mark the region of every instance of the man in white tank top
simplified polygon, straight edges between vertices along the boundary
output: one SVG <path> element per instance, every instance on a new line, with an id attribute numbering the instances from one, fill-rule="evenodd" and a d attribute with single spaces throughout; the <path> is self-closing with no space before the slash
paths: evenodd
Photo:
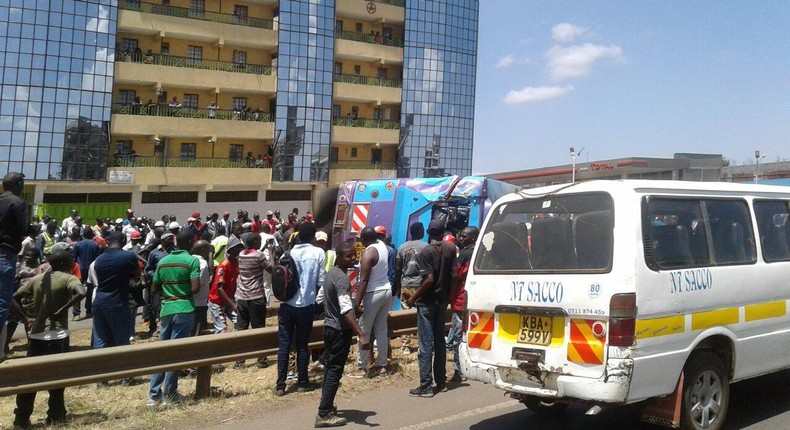
<path id="1" fill-rule="evenodd" d="M 360 241 L 366 247 L 360 262 L 360 272 L 355 300 L 356 314 L 360 319 L 360 326 L 367 337 L 374 333 L 378 350 L 375 376 L 387 375 L 388 337 L 387 324 L 388 312 L 392 298 L 391 287 L 388 277 L 388 264 L 387 260 L 388 252 L 385 244 L 377 238 L 374 228 L 365 226 L 360 233 Z M 358 347 L 357 369 L 348 376 L 352 378 L 361 378 L 366 377 L 370 351 Z"/>

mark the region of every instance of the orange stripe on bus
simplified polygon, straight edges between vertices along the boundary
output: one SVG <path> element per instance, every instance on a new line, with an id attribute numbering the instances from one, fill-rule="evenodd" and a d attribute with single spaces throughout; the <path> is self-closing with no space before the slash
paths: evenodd
<path id="1" fill-rule="evenodd" d="M 597 339 L 592 333 L 592 325 L 596 320 L 571 320 L 570 329 L 570 341 L 568 345 L 568 352 L 567 357 L 569 361 L 591 364 L 603 364 L 604 343 L 603 339 Z"/>

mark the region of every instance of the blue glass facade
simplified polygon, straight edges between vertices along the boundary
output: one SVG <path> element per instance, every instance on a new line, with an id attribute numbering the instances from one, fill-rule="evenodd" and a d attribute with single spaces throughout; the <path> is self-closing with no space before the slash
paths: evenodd
<path id="1" fill-rule="evenodd" d="M 471 175 L 478 30 L 479 0 L 461 0 L 421 1 L 411 0 L 406 2 L 405 38 L 404 43 L 403 99 L 401 112 L 400 147 L 398 154 L 398 177 L 444 176 L 452 174 Z"/>
<path id="2" fill-rule="evenodd" d="M 279 12 L 279 42 L 277 63 L 278 67 L 273 175 L 274 181 L 326 181 L 328 177 L 328 159 L 331 137 L 332 96 L 333 92 L 334 27 L 335 7 L 334 0 L 304 0 L 300 1 L 281 1 Z"/>
<path id="3" fill-rule="evenodd" d="M 21 171 L 31 180 L 104 180 L 106 172 L 117 12 L 117 0 L 28 0 L 22 1 L 0 0 L 0 66 L 2 73 L 0 96 L 0 172 Z"/>

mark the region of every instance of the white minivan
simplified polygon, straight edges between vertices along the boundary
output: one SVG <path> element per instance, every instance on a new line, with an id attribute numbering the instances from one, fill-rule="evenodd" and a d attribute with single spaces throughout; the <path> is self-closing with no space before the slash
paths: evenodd
<path id="1" fill-rule="evenodd" d="M 481 230 L 467 278 L 467 319 L 460 353 L 463 373 L 471 379 L 497 385 L 534 411 L 555 410 L 573 401 L 626 404 L 672 395 L 677 398 L 675 424 L 688 429 L 719 429 L 727 413 L 730 383 L 790 367 L 790 319 L 787 312 L 790 295 L 790 188 L 766 185 L 640 180 L 582 182 L 527 190 L 505 196 L 494 204 Z"/>

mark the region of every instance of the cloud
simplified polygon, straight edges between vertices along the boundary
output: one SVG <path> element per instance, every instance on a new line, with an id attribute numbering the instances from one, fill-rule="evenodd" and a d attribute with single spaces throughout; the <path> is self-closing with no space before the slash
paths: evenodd
<path id="1" fill-rule="evenodd" d="M 583 27 L 578 26 L 568 23 L 561 23 L 556 25 L 552 29 L 552 38 L 556 41 L 562 43 L 566 43 L 571 42 L 577 38 L 587 33 L 588 29 Z"/>
<path id="2" fill-rule="evenodd" d="M 548 61 L 547 67 L 549 76 L 552 81 L 556 82 L 571 78 L 581 77 L 589 74 L 591 68 L 596 61 L 607 58 L 614 59 L 621 59 L 623 55 L 622 50 L 619 46 L 613 45 L 606 46 L 587 43 L 579 45 L 574 45 L 565 47 L 556 45 L 550 48 L 546 53 Z"/>
<path id="3" fill-rule="evenodd" d="M 495 67 L 498 69 L 503 69 L 508 67 L 515 63 L 515 59 L 513 55 L 507 55 L 499 60 Z"/>
<path id="4" fill-rule="evenodd" d="M 512 90 L 505 95 L 504 102 L 507 104 L 520 104 L 547 100 L 562 97 L 575 89 L 572 85 L 567 85 L 565 86 L 539 87 L 526 87 L 520 90 Z"/>

